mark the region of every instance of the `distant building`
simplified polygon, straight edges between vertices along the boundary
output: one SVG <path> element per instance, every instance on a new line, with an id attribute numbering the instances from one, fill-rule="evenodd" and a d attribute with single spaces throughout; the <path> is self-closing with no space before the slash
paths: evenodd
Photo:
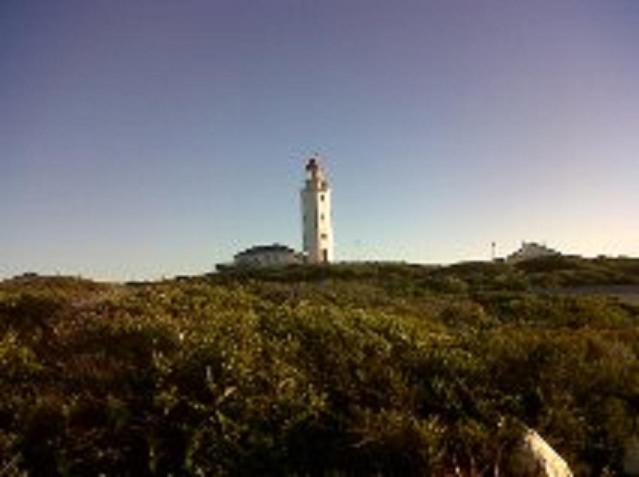
<path id="1" fill-rule="evenodd" d="M 285 266 L 288 265 L 302 263 L 303 259 L 302 255 L 289 247 L 279 244 L 273 244 L 271 245 L 255 246 L 236 254 L 233 261 L 233 266 L 239 268 L 247 267 L 252 268 Z"/>
<path id="2" fill-rule="evenodd" d="M 318 158 L 313 157 L 308 160 L 306 167 L 306 179 L 301 194 L 302 223 L 303 237 L 303 253 L 298 252 L 284 245 L 278 244 L 255 246 L 234 255 L 232 263 L 218 264 L 216 268 L 220 271 L 229 270 L 236 268 L 250 268 L 273 267 L 304 263 L 328 263 L 334 260 L 333 243 L 333 234 L 331 218 L 331 192 L 325 170 L 320 164 Z"/>
<path id="3" fill-rule="evenodd" d="M 544 257 L 559 256 L 561 253 L 549 248 L 544 245 L 533 242 L 522 242 L 521 248 L 505 258 L 507 263 L 515 263 Z"/>
<path id="4" fill-rule="evenodd" d="M 317 158 L 313 157 L 308 162 L 306 168 L 307 175 L 304 187 L 301 191 L 303 234 L 303 249 L 306 259 L 310 263 L 325 263 L 332 262 L 334 258 L 333 243 L 333 234 L 331 216 L 331 191 L 325 170 L 319 162 Z"/>

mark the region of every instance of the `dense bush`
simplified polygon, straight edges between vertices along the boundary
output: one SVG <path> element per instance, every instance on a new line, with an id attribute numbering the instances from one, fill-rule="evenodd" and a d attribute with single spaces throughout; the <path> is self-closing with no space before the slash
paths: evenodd
<path id="1" fill-rule="evenodd" d="M 623 259 L 601 258 L 590 260 L 574 256 L 554 256 L 525 261 L 518 264 L 514 267 L 527 275 L 529 282 L 533 285 L 547 288 L 592 285 L 606 285 L 628 283 L 639 284 L 639 260 Z"/>
<path id="2" fill-rule="evenodd" d="M 639 309 L 608 298 L 530 292 L 529 273 L 540 274 L 540 268 L 475 263 L 443 268 L 378 264 L 243 271 L 183 280 L 131 285 L 103 285 L 67 278 L 9 280 L 0 286 L 0 469 L 22 469 L 32 475 L 335 475 L 445 475 L 456 468 L 465 475 L 489 474 L 503 465 L 509 449 L 526 426 L 535 428 L 581 473 L 621 472 L 624 444 L 639 427 Z M 635 270 L 625 261 L 623 275 L 630 281 Z M 552 266 L 545 279 L 567 268 Z"/>

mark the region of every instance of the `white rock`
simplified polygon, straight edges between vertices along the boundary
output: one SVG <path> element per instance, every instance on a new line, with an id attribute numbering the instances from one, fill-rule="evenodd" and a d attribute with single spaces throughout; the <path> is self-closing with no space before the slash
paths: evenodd
<path id="1" fill-rule="evenodd" d="M 524 435 L 520 444 L 515 450 L 510 460 L 510 472 L 514 475 L 520 477 L 572 477 L 573 474 L 567 464 L 541 436 L 536 431 L 529 429 Z"/>

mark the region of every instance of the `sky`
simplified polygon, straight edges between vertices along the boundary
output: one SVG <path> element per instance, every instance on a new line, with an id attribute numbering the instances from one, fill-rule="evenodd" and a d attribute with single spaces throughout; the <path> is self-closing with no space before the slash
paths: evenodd
<path id="1" fill-rule="evenodd" d="M 248 246 L 278 242 L 301 249 L 300 189 L 308 156 L 320 153 L 331 179 L 336 250 L 338 260 L 400 260 L 427 264 L 489 259 L 493 240 L 499 256 L 512 252 L 522 240 L 542 242 L 565 253 L 639 256 L 639 2 L 635 0 L 540 0 L 528 3 L 499 0 L 134 0 L 1 0 L 0 5 L 0 278 L 26 272 L 79 275 L 104 280 L 146 279 L 207 272 Z"/>

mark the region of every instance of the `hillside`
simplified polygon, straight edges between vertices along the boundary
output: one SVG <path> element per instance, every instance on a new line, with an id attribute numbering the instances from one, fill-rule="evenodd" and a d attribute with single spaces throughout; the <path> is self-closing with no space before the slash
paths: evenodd
<path id="1" fill-rule="evenodd" d="M 639 429 L 639 306 L 634 302 L 639 278 L 639 260 L 560 257 L 519 264 L 469 263 L 443 267 L 371 264 L 241 271 L 149 283 L 102 284 L 76 278 L 28 276 L 0 282 L 0 475 L 97 475 L 326 475 L 337 470 L 347 475 L 445 475 L 457 466 L 466 475 L 491 475 L 497 465 L 507 475 L 509 449 L 527 426 L 536 429 L 580 475 L 622 472 L 624 445 Z"/>

